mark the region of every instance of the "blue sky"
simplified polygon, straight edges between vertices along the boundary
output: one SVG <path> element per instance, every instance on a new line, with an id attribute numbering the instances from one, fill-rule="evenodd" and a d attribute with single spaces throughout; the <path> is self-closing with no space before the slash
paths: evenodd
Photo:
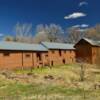
<path id="1" fill-rule="evenodd" d="M 63 28 L 72 27 L 70 26 L 79 27 L 90 27 L 100 23 L 100 0 L 0 0 L 0 35 L 10 35 L 14 34 L 13 29 L 17 22 L 24 23 L 32 23 L 33 25 L 33 29 L 35 29 L 36 25 L 41 24 L 48 24 L 53 23 L 61 25 Z"/>

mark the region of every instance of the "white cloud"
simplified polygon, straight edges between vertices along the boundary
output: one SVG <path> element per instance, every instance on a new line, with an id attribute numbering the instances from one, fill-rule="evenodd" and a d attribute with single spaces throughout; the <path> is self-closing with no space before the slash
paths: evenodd
<path id="1" fill-rule="evenodd" d="M 84 5 L 88 5 L 88 3 L 84 1 L 82 2 L 80 2 L 79 5 L 80 7 Z"/>
<path id="2" fill-rule="evenodd" d="M 79 25 L 75 25 L 71 27 L 75 28 L 79 28 L 81 26 Z"/>
<path id="3" fill-rule="evenodd" d="M 85 13 L 79 12 L 75 12 L 69 15 L 64 17 L 64 19 L 74 19 L 82 17 L 85 17 L 87 15 Z"/>
<path id="4" fill-rule="evenodd" d="M 90 26 L 87 24 L 80 24 L 82 25 L 77 25 L 71 26 L 74 28 L 86 28 Z"/>
<path id="5" fill-rule="evenodd" d="M 90 26 L 86 24 L 82 24 L 81 27 L 84 28 L 88 27 Z"/>
<path id="6" fill-rule="evenodd" d="M 0 37 L 4 36 L 4 34 L 2 33 L 0 33 Z"/>

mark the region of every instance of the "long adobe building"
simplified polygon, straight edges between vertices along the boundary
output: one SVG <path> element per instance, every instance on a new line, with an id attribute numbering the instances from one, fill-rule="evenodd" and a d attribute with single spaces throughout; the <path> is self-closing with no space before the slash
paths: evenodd
<path id="1" fill-rule="evenodd" d="M 36 67 L 49 66 L 60 65 L 64 64 L 73 63 L 75 60 L 75 48 L 73 46 L 75 45 L 70 44 L 58 43 L 54 43 L 44 42 L 40 44 L 30 44 L 14 42 L 6 42 L 2 41 L 1 43 L 0 41 L 0 69 L 9 69 L 26 68 L 32 68 Z"/>
<path id="2" fill-rule="evenodd" d="M 58 43 L 48 42 L 43 42 L 39 44 L 31 44 L 15 42 L 7 42 L 1 41 L 0 44 L 0 69 L 22 69 L 31 68 L 40 67 L 51 66 L 62 65 L 66 64 L 75 63 L 75 62 L 80 60 L 82 62 L 86 62 L 92 64 L 99 64 L 100 66 L 100 41 L 94 41 L 86 38 L 82 38 L 84 39 L 80 39 L 76 44 Z"/>

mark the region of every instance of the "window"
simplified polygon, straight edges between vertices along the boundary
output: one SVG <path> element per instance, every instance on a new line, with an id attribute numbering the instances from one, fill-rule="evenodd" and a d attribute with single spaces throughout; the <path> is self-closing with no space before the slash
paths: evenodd
<path id="1" fill-rule="evenodd" d="M 47 54 L 44 56 L 48 57 L 48 54 Z"/>
<path id="2" fill-rule="evenodd" d="M 2 55 L 6 56 L 10 56 L 10 53 L 6 52 Z"/>
<path id="3" fill-rule="evenodd" d="M 56 52 L 52 50 L 52 53 L 54 53 Z"/>
<path id="4" fill-rule="evenodd" d="M 26 54 L 27 59 L 29 57 L 31 56 L 28 54 Z"/>

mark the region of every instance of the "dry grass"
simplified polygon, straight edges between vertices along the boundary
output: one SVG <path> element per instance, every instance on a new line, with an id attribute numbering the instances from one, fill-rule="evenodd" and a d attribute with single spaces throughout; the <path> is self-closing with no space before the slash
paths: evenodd
<path id="1" fill-rule="evenodd" d="M 51 69 L 47 68 L 45 68 L 35 69 L 31 71 L 32 70 L 19 70 L 11 72 L 5 71 L 6 72 L 1 72 L 0 77 L 0 96 L 1 96 L 0 100 L 64 100 L 68 99 L 73 100 L 100 100 L 100 91 L 99 89 L 95 90 L 94 88 L 94 84 L 100 82 L 100 75 L 99 70 L 95 67 L 86 64 L 85 76 L 85 80 L 84 82 L 80 82 L 80 66 L 77 64 L 72 64 L 74 65 L 56 66 Z M 3 98 L 4 97 L 6 98 Z"/>

